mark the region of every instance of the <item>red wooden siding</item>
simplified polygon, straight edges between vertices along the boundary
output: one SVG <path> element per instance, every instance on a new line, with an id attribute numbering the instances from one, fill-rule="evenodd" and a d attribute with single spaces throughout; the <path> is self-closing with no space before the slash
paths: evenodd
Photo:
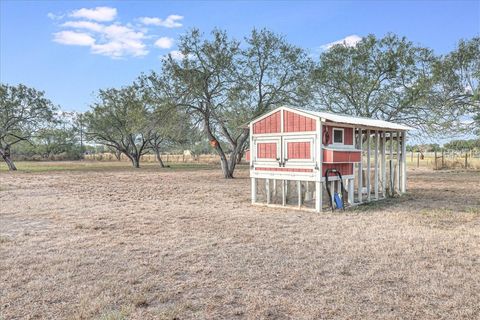
<path id="1" fill-rule="evenodd" d="M 353 175 L 353 164 L 349 163 L 339 163 L 329 164 L 325 163 L 321 166 L 323 167 L 323 171 L 322 175 L 325 176 L 325 171 L 328 169 L 337 169 L 341 174 L 343 176 L 349 175 Z M 329 176 L 334 176 L 336 175 L 331 173 Z"/>
<path id="2" fill-rule="evenodd" d="M 323 139 L 323 144 L 332 144 L 333 142 L 333 128 L 345 129 L 344 130 L 344 144 L 347 145 L 353 145 L 353 128 L 345 128 L 334 126 L 324 126 L 322 130 L 325 130 L 325 127 L 328 132 L 329 138 L 328 143 Z M 325 135 L 322 137 L 325 138 Z"/>
<path id="3" fill-rule="evenodd" d="M 250 150 L 248 150 L 250 149 L 246 150 L 245 154 L 246 160 L 246 161 L 250 161 Z"/>
<path id="4" fill-rule="evenodd" d="M 287 145 L 287 158 L 290 159 L 310 159 L 311 157 L 311 149 L 310 142 L 288 142 Z"/>
<path id="5" fill-rule="evenodd" d="M 313 172 L 313 169 L 292 168 L 278 168 L 272 167 L 274 168 L 255 168 L 255 170 L 260 171 L 276 171 L 293 172 Z"/>
<path id="6" fill-rule="evenodd" d="M 359 151 L 344 151 L 332 150 L 324 149 L 323 152 L 323 162 L 340 162 L 347 163 L 360 162 L 361 156 L 361 152 Z"/>
<path id="7" fill-rule="evenodd" d="M 316 131 L 316 122 L 314 119 L 300 115 L 296 113 L 284 110 L 284 132 L 295 132 L 312 131 Z"/>
<path id="8" fill-rule="evenodd" d="M 276 159 L 277 157 L 277 144 L 275 143 L 258 143 L 257 146 L 257 158 L 272 159 Z"/>
<path id="9" fill-rule="evenodd" d="M 260 120 L 253 124 L 253 133 L 255 134 L 270 133 L 279 133 L 281 130 L 281 116 L 280 111 L 277 111 L 269 116 L 261 120 Z"/>

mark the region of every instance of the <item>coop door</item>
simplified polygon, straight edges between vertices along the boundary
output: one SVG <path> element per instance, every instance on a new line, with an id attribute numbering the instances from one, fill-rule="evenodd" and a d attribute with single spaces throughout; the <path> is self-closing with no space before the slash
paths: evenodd
<path id="1" fill-rule="evenodd" d="M 256 164 L 270 166 L 278 166 L 281 156 L 281 149 L 280 138 L 254 138 L 254 146 L 255 146 L 254 150 L 255 154 L 253 158 Z"/>
<path id="2" fill-rule="evenodd" d="M 284 137 L 283 140 L 283 152 L 284 150 L 283 159 L 286 167 L 315 167 L 315 136 L 307 136 L 304 135 L 300 136 Z"/>

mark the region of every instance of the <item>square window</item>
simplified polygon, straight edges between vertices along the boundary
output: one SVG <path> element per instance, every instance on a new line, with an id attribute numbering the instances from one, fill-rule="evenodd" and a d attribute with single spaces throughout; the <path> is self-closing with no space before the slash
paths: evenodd
<path id="1" fill-rule="evenodd" d="M 336 144 L 343 144 L 344 142 L 344 130 L 342 129 L 333 129 L 333 143 Z"/>

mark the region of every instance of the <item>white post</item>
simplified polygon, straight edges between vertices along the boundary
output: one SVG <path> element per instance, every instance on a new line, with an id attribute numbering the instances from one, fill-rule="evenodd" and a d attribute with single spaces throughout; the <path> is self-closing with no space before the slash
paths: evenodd
<path id="1" fill-rule="evenodd" d="M 360 162 L 358 164 L 358 199 L 359 203 L 362 203 L 363 187 L 363 136 L 362 129 L 358 127 L 359 144 L 359 148 L 361 152 Z"/>
<path id="2" fill-rule="evenodd" d="M 378 130 L 376 130 L 375 133 L 375 145 L 374 164 L 374 189 L 375 199 L 378 200 L 379 198 L 379 183 L 378 165 L 378 161 L 379 141 L 379 137 Z"/>
<path id="3" fill-rule="evenodd" d="M 398 131 L 396 132 L 397 142 L 397 167 L 396 165 L 397 171 L 397 181 L 398 191 L 400 194 L 401 190 L 401 184 L 402 176 L 401 169 L 401 165 L 402 159 L 401 161 L 402 155 L 401 156 L 400 135 L 400 131 Z"/>
<path id="4" fill-rule="evenodd" d="M 285 180 L 282 180 L 282 206 L 285 206 L 286 204 L 286 191 Z"/>
<path id="5" fill-rule="evenodd" d="M 352 205 L 354 204 L 354 179 L 347 179 L 348 187 L 348 203 Z"/>
<path id="6" fill-rule="evenodd" d="M 302 200 L 301 185 L 301 181 L 297 181 L 297 185 L 298 201 L 298 207 L 300 208 L 302 204 Z"/>
<path id="7" fill-rule="evenodd" d="M 389 186 L 391 195 L 394 195 L 395 191 L 394 175 L 394 171 L 395 165 L 394 167 L 393 150 L 393 144 L 394 140 L 393 135 L 393 131 L 391 131 L 390 133 L 389 131 L 390 143 L 389 148 L 390 158 L 390 162 L 389 166 L 390 170 L 390 175 Z"/>
<path id="8" fill-rule="evenodd" d="M 401 192 L 404 193 L 406 192 L 406 185 L 407 175 L 406 155 L 406 131 L 402 132 L 402 179 Z"/>
<path id="9" fill-rule="evenodd" d="M 315 186 L 315 208 L 316 212 L 320 213 L 322 209 L 322 184 L 320 181 L 316 181 Z"/>
<path id="10" fill-rule="evenodd" d="M 255 204 L 257 200 L 256 179 L 257 178 L 251 178 L 251 200 L 252 204 Z"/>
<path id="11" fill-rule="evenodd" d="M 265 186 L 266 198 L 267 204 L 270 204 L 271 202 L 270 185 L 270 179 L 265 179 Z"/>
<path id="12" fill-rule="evenodd" d="M 335 186 L 335 181 L 331 181 L 330 184 L 330 190 L 332 204 L 334 202 L 334 198 Z M 326 187 L 328 187 L 327 185 Z"/>
<path id="13" fill-rule="evenodd" d="M 382 175 L 382 195 L 384 199 L 386 196 L 386 148 L 386 133 L 384 130 L 382 134 L 381 147 L 381 165 L 382 171 L 381 169 Z"/>
<path id="14" fill-rule="evenodd" d="M 371 158 L 370 137 L 370 130 L 367 130 L 367 171 L 366 175 L 367 183 L 366 189 L 367 187 L 367 199 L 370 203 L 371 199 L 371 176 L 370 172 L 371 170 L 370 165 L 371 167 L 371 161 L 370 156 Z"/>
<path id="15" fill-rule="evenodd" d="M 276 179 L 273 179 L 273 196 L 276 197 L 277 195 Z"/>

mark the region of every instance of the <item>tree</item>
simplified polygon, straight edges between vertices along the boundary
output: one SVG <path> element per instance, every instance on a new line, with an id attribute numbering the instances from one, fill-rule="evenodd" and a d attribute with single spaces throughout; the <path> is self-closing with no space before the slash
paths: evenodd
<path id="1" fill-rule="evenodd" d="M 217 30 L 212 31 L 213 40 L 203 40 L 200 32 L 195 29 L 180 38 L 179 45 L 183 58 L 179 61 L 170 55 L 164 60 L 162 74 L 152 73 L 149 77 L 149 82 L 152 89 L 161 92 L 161 96 L 167 98 L 170 104 L 181 108 L 192 117 L 195 124 L 201 124 L 204 132 L 213 147 L 220 156 L 222 170 L 225 178 L 233 178 L 233 173 L 235 166 L 235 157 L 227 158 L 228 151 L 226 145 L 222 143 L 222 139 L 226 139 L 230 143 L 243 143 L 248 137 L 248 132 L 235 137 L 231 136 L 227 128 L 220 129 L 225 120 L 222 111 L 229 102 L 229 94 L 235 86 L 235 76 L 237 72 L 235 63 L 235 59 L 239 52 L 239 43 L 228 38 L 225 32 Z"/>
<path id="2" fill-rule="evenodd" d="M 432 89 L 431 102 L 442 105 L 451 113 L 456 114 L 459 119 L 464 121 L 459 121 L 451 126 L 469 132 L 475 131 L 480 136 L 480 37 L 475 37 L 470 40 L 461 40 L 455 50 L 439 59 L 435 65 L 434 70 L 434 85 Z M 473 121 L 465 121 L 467 119 L 461 119 L 462 116 L 468 118 L 473 119 Z"/>
<path id="3" fill-rule="evenodd" d="M 179 46 L 183 58 L 179 61 L 170 56 L 164 62 L 161 74 L 152 73 L 149 77 L 150 86 L 157 91 L 163 91 L 163 96 L 168 97 L 171 103 L 186 110 L 192 117 L 194 125 L 201 124 L 210 144 L 220 156 L 222 171 L 225 178 L 233 178 L 235 167 L 248 141 L 249 129 L 246 125 L 252 119 L 270 109 L 285 104 L 301 105 L 302 82 L 309 74 L 308 66 L 313 64 L 301 49 L 290 45 L 281 37 L 267 30 L 255 31 L 246 39 L 246 49 L 240 49 L 239 42 L 229 38 L 225 31 L 215 30 L 211 33 L 212 39 L 208 40 L 197 30 L 193 30 L 180 39 Z"/>
<path id="4" fill-rule="evenodd" d="M 399 122 L 417 128 L 424 132 L 445 129 L 457 115 L 448 112 L 445 106 L 429 103 L 430 93 L 432 85 L 432 69 L 436 59 L 431 50 L 416 45 L 404 38 L 390 34 L 378 40 L 374 35 L 367 36 L 354 46 L 348 46 L 344 44 L 336 45 L 321 54 L 319 63 L 313 75 L 313 80 L 317 89 L 316 97 L 322 108 L 333 112 Z"/>
<path id="5" fill-rule="evenodd" d="M 30 142 L 37 132 L 38 132 L 54 121 L 54 114 L 57 109 L 49 99 L 45 98 L 44 93 L 35 89 L 27 87 L 21 84 L 17 86 L 12 86 L 5 84 L 0 84 L 0 154 L 8 166 L 9 170 L 16 170 L 16 167 L 11 158 L 11 147 L 19 142 L 26 141 Z"/>
<path id="6" fill-rule="evenodd" d="M 120 89 L 114 89 L 100 90 L 98 96 L 100 101 L 91 106 L 91 111 L 85 113 L 85 121 L 88 129 L 87 136 L 91 139 L 101 143 L 108 147 L 113 148 L 126 155 L 130 160 L 134 168 L 139 168 L 140 164 L 140 157 L 148 152 L 149 143 L 152 137 L 152 129 L 149 125 L 149 115 L 148 104 L 143 98 L 138 88 L 134 86 L 128 86 Z"/>
<path id="7" fill-rule="evenodd" d="M 161 157 L 161 151 L 167 148 L 170 148 L 177 144 L 182 144 L 186 139 L 186 135 L 188 134 L 189 122 L 188 116 L 180 110 L 164 104 L 160 104 L 155 107 L 150 116 L 150 125 L 152 129 L 152 137 L 149 143 L 150 148 L 152 149 L 156 156 L 156 158 L 162 168 L 166 167 L 165 166 Z"/>

